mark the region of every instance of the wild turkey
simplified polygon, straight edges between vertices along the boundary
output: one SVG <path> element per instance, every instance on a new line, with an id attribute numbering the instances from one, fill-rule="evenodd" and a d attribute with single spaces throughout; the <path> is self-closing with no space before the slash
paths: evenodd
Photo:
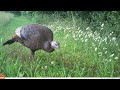
<path id="1" fill-rule="evenodd" d="M 53 52 L 56 48 L 60 48 L 58 47 L 60 46 L 58 42 L 54 41 L 53 40 L 53 32 L 48 28 L 39 24 L 31 24 L 23 26 L 22 26 L 16 29 L 15 33 L 16 31 L 16 33 L 13 37 L 4 43 L 2 44 L 4 45 L 11 44 L 15 42 L 19 42 L 20 43 L 26 47 L 30 49 L 32 57 L 34 57 L 34 54 L 36 50 L 40 50 L 41 49 L 47 52 Z"/>

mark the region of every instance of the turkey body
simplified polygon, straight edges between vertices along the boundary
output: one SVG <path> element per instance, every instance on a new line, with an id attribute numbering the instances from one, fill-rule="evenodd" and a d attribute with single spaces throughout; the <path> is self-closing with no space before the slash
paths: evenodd
<path id="1" fill-rule="evenodd" d="M 20 38 L 18 39 L 18 43 L 19 42 L 25 46 L 29 48 L 30 48 L 30 49 L 35 51 L 39 49 L 43 49 L 44 48 L 44 44 L 49 41 L 49 42 L 53 41 L 53 35 L 52 31 L 48 28 L 44 26 L 37 24 L 30 24 L 32 25 L 27 25 L 23 27 L 21 27 L 17 29 L 16 28 L 16 32 L 18 30 L 20 30 Z"/>
<path id="2" fill-rule="evenodd" d="M 4 43 L 3 45 L 10 44 L 15 42 L 19 42 L 20 43 L 24 46 L 30 49 L 31 51 L 31 55 L 34 55 L 34 53 L 36 50 L 40 50 L 41 49 L 47 52 L 52 52 L 54 51 L 56 47 L 55 45 L 57 45 L 58 48 L 59 44 L 60 43 L 54 42 L 53 41 L 53 33 L 48 27 L 40 25 L 41 24 L 30 24 L 28 25 L 22 26 L 16 29 L 15 33 L 16 31 L 16 34 L 12 37 L 13 38 L 9 40 Z"/>

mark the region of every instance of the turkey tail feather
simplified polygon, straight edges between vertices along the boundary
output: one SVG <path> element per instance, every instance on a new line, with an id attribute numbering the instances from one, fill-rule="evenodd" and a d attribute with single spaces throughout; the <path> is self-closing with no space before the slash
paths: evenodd
<path id="1" fill-rule="evenodd" d="M 15 40 L 14 39 L 10 39 L 4 43 L 2 44 L 4 45 L 11 44 L 15 42 Z"/>
<path id="2" fill-rule="evenodd" d="M 10 39 L 8 40 L 4 43 L 2 44 L 4 45 L 11 44 L 18 40 L 19 36 L 16 35 L 14 36 Z"/>

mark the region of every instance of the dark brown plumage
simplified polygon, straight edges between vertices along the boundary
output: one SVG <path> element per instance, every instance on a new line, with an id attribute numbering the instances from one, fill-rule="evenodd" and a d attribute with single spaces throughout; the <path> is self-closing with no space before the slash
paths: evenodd
<path id="1" fill-rule="evenodd" d="M 57 48 L 59 48 L 59 43 L 55 41 L 53 41 L 53 32 L 48 28 L 44 26 L 37 24 L 32 24 L 28 25 L 22 26 L 18 28 L 17 28 L 15 32 L 17 33 L 10 39 L 4 43 L 2 44 L 4 45 L 11 44 L 15 42 L 19 42 L 20 43 L 26 47 L 28 47 L 30 49 L 31 53 L 31 54 L 34 58 L 34 53 L 36 50 L 40 50 L 41 49 L 47 52 L 52 52 Z"/>

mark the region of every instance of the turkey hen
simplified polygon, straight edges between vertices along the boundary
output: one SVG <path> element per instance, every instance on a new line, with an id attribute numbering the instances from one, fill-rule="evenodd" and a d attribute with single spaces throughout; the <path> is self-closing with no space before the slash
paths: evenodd
<path id="1" fill-rule="evenodd" d="M 15 34 L 12 38 L 8 40 L 4 43 L 2 44 L 4 45 L 11 44 L 15 42 L 18 42 L 24 46 L 30 49 L 31 53 L 31 56 L 34 57 L 34 54 L 36 50 L 40 50 L 41 49 L 47 52 L 51 52 L 55 51 L 55 49 L 60 47 L 60 44 L 58 42 L 54 41 L 53 40 L 53 33 L 50 29 L 45 26 L 43 26 L 39 24 L 30 24 L 28 25 L 22 26 L 16 29 Z"/>

